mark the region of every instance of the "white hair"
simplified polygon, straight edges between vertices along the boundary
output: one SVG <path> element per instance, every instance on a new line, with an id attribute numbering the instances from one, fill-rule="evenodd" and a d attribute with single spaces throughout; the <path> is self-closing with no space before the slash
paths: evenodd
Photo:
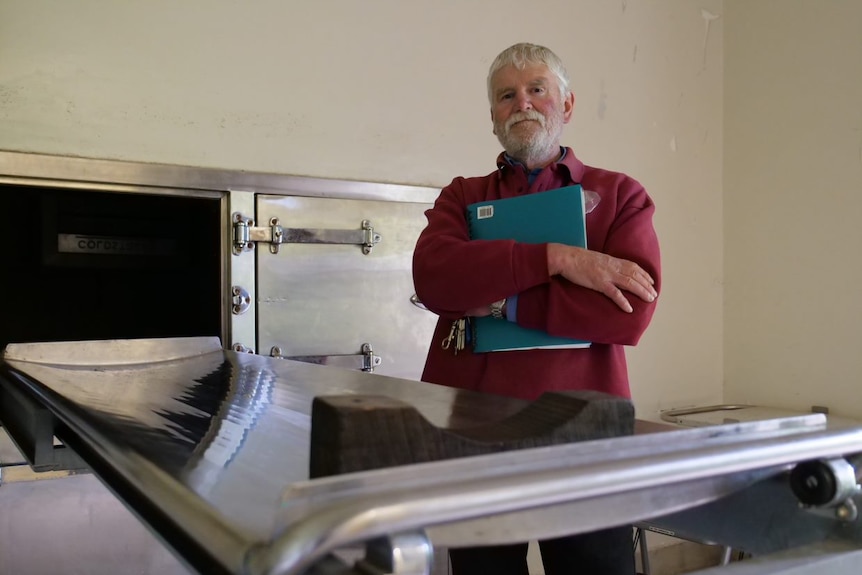
<path id="1" fill-rule="evenodd" d="M 496 72 L 507 65 L 511 65 L 520 70 L 524 69 L 527 64 L 543 64 L 556 76 L 562 99 L 566 97 L 570 91 L 568 74 L 560 58 L 548 48 L 530 43 L 518 43 L 506 49 L 497 56 L 490 67 L 487 79 L 487 86 L 489 101 L 493 105 L 494 97 L 492 90 L 492 80 Z"/>

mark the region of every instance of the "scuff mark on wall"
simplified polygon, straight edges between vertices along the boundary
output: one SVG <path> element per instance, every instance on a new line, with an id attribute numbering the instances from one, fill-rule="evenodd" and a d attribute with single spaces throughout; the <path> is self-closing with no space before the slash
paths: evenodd
<path id="1" fill-rule="evenodd" d="M 622 0 L 622 11 L 624 14 L 627 8 L 627 0 Z"/>
<path id="2" fill-rule="evenodd" d="M 600 86 L 600 91 L 597 111 L 597 115 L 600 120 L 604 120 L 607 108 L 607 96 L 606 89 L 604 81 L 601 81 Z"/>
<path id="3" fill-rule="evenodd" d="M 8 110 L 11 108 L 12 103 L 20 99 L 20 88 L 9 85 L 0 84 L 0 119 L 5 119 L 10 117 Z"/>
<path id="4" fill-rule="evenodd" d="M 712 13 L 705 9 L 701 9 L 701 15 L 705 23 L 705 30 L 702 51 L 702 64 L 701 71 L 706 70 L 706 58 L 708 41 L 711 23 L 721 16 Z"/>
<path id="5" fill-rule="evenodd" d="M 638 50 L 638 46 L 636 43 L 633 50 L 633 54 L 632 61 L 633 63 L 636 62 L 637 58 Z"/>
<path id="6" fill-rule="evenodd" d="M 677 151 L 677 141 L 675 135 L 671 137 L 670 144 L 670 149 L 673 153 Z"/>

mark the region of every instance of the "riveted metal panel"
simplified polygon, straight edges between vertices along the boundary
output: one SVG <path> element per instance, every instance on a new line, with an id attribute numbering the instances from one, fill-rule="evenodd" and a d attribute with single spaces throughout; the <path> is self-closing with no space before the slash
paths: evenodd
<path id="1" fill-rule="evenodd" d="M 424 212 L 431 204 L 366 200 L 258 195 L 257 226 L 267 225 L 275 217 L 284 228 L 359 230 L 366 219 L 382 238 L 367 255 L 359 245 L 333 244 L 282 244 L 274 255 L 266 243 L 257 246 L 258 276 L 257 296 L 258 324 L 258 353 L 265 356 L 276 346 L 284 357 L 359 354 L 363 344 L 371 344 L 373 353 L 381 357 L 381 364 L 374 369 L 375 373 L 419 380 L 436 319 L 435 315 L 412 304 L 410 300 L 414 292 L 412 277 L 412 254 L 417 239 L 426 222 Z"/>

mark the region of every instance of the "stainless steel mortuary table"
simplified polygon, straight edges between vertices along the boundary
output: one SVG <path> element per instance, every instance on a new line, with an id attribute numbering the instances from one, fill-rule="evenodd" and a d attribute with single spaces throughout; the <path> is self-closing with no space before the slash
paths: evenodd
<path id="1" fill-rule="evenodd" d="M 524 541 L 661 518 L 666 522 L 682 516 L 705 541 L 734 536 L 726 525 L 747 525 L 744 547 L 758 559 L 743 566 L 745 573 L 814 573 L 826 563 L 832 575 L 860 572 L 862 537 L 857 516 L 856 454 L 862 452 L 862 428 L 828 428 L 822 414 L 665 432 L 456 459 L 308 480 L 311 399 L 320 395 L 357 394 L 385 395 L 410 403 L 436 427 L 458 428 L 498 420 L 526 407 L 524 402 L 401 379 L 224 350 L 216 337 L 9 345 L 0 368 L 0 417 L 19 445 L 43 446 L 31 452 L 43 461 L 73 461 L 50 440 L 55 435 L 190 567 L 202 573 L 266 574 L 429 573 L 433 548 Z M 819 480 L 835 488 L 803 509 L 793 481 L 807 489 Z M 341 551 L 365 548 L 365 557 L 352 566 Z"/>

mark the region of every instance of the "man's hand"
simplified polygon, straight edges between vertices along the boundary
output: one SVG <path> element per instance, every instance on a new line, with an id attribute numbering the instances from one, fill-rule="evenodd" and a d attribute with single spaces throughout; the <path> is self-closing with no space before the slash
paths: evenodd
<path id="1" fill-rule="evenodd" d="M 654 287 L 654 279 L 636 263 L 599 252 L 557 243 L 549 243 L 547 248 L 548 270 L 550 275 L 559 275 L 577 285 L 598 291 L 609 298 L 625 312 L 632 312 L 633 308 L 621 290 L 627 291 L 647 302 L 653 302 L 658 295 Z"/>

